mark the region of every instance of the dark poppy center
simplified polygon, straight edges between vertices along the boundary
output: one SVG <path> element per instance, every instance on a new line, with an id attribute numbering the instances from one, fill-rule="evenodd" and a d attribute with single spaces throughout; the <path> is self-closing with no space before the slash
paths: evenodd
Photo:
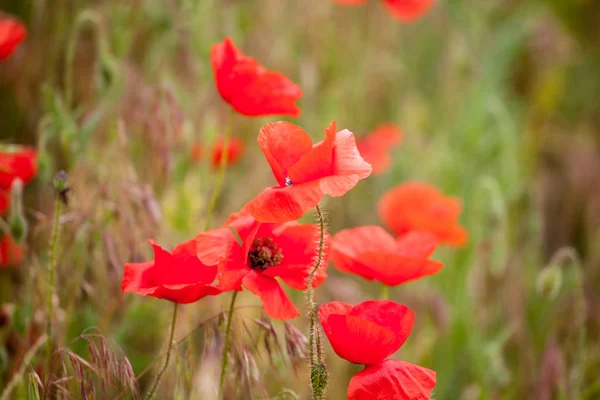
<path id="1" fill-rule="evenodd" d="M 248 263 L 250 268 L 259 271 L 263 271 L 270 267 L 275 266 L 280 264 L 283 258 L 282 250 L 278 247 L 272 238 L 268 237 L 266 238 L 257 238 L 253 242 L 248 255 Z"/>

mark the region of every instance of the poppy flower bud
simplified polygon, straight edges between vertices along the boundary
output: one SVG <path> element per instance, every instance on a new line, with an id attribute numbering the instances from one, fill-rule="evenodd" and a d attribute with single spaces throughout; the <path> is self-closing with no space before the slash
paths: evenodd
<path id="1" fill-rule="evenodd" d="M 13 182 L 11 188 L 11 210 L 9 222 L 10 230 L 10 234 L 16 243 L 20 243 L 25 237 L 27 233 L 27 223 L 22 211 L 22 199 L 23 181 L 17 177 Z"/>
<path id="2" fill-rule="evenodd" d="M 553 264 L 543 269 L 538 275 L 536 282 L 536 286 L 538 294 L 550 300 L 555 299 L 559 292 L 562 285 L 562 271 L 560 265 L 556 264 Z"/>
<path id="3" fill-rule="evenodd" d="M 56 174 L 53 180 L 53 186 L 56 191 L 60 193 L 60 192 L 64 192 L 68 188 L 67 184 L 68 180 L 68 174 L 63 170 Z"/>

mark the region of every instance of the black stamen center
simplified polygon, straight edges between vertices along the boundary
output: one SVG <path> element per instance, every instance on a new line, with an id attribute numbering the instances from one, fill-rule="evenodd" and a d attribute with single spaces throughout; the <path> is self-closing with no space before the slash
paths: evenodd
<path id="1" fill-rule="evenodd" d="M 250 268 L 259 271 L 263 271 L 270 267 L 275 266 L 280 264 L 283 258 L 282 250 L 278 247 L 272 238 L 268 237 L 266 238 L 257 238 L 253 242 L 248 255 L 248 263 Z"/>

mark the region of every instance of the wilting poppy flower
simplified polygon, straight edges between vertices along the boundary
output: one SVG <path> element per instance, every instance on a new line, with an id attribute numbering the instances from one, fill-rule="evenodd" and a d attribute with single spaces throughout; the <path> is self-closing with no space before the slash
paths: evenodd
<path id="1" fill-rule="evenodd" d="M 392 124 L 383 124 L 379 126 L 366 137 L 358 141 L 357 144 L 359 151 L 365 161 L 372 165 L 374 175 L 383 173 L 388 169 L 392 161 L 388 151 L 400 143 L 402 139 L 402 131 L 396 126 Z"/>
<path id="2" fill-rule="evenodd" d="M 318 315 L 324 331 L 337 355 L 348 361 L 359 364 L 377 364 L 398 350 L 409 336 L 414 322 L 414 314 L 408 307 L 391 301 L 385 300 L 381 301 L 366 301 L 355 306 L 337 301 L 321 305 L 319 309 Z"/>
<path id="3" fill-rule="evenodd" d="M 382 228 L 377 226 L 366 226 L 339 231 L 331 240 L 330 254 L 335 267 L 344 272 L 356 274 L 368 280 L 376 280 L 390 286 L 394 286 L 437 273 L 442 267 L 442 263 L 428 259 L 436 248 L 438 241 L 435 236 L 427 233 L 411 232 L 396 240 Z"/>
<path id="4" fill-rule="evenodd" d="M 407 23 L 415 21 L 428 12 L 434 4 L 436 0 L 382 0 L 386 8 L 392 16 L 399 21 Z M 344 5 L 353 6 L 361 5 L 367 2 L 367 0 L 334 0 L 334 2 Z"/>
<path id="5" fill-rule="evenodd" d="M 436 372 L 410 363 L 398 360 L 386 360 L 380 363 L 366 366 L 366 368 L 352 377 L 348 389 L 348 400 L 362 400 L 383 399 L 406 400 L 429 400 L 436 381 Z"/>
<path id="6" fill-rule="evenodd" d="M 9 190 L 15 178 L 19 178 L 26 184 L 34 178 L 37 172 L 37 155 L 35 149 L 29 147 L 15 146 L 5 146 L 0 149 L 0 190 Z"/>
<path id="7" fill-rule="evenodd" d="M 0 267 L 7 267 L 12 265 L 19 264 L 23 261 L 23 251 L 21 246 L 14 241 L 10 235 L 3 234 L 0 240 Z"/>
<path id="8" fill-rule="evenodd" d="M 27 33 L 24 25 L 20 22 L 14 19 L 8 18 L 0 18 L 0 61 L 6 60 L 26 37 Z"/>
<path id="9" fill-rule="evenodd" d="M 280 278 L 289 286 L 298 290 L 306 290 L 307 280 L 313 268 L 317 252 L 315 241 L 320 233 L 315 225 L 290 222 L 283 224 L 269 224 L 259 223 L 247 213 L 238 213 L 232 215 L 223 228 L 201 233 L 196 237 L 198 256 L 203 263 L 210 265 L 219 264 L 219 285 L 225 290 L 242 290 L 242 285 L 262 299 L 264 312 L 273 318 L 283 320 L 294 318 L 300 314 L 275 278 Z M 326 278 L 327 255 L 325 255 L 314 279 L 313 287 L 320 285 Z M 235 230 L 243 243 L 238 243 L 231 229 Z"/>
<path id="10" fill-rule="evenodd" d="M 274 174 L 279 186 L 268 188 L 248 203 L 245 208 L 258 220 L 264 222 L 284 222 L 298 219 L 317 205 L 324 195 L 335 197 L 343 196 L 356 185 L 360 179 L 364 179 L 370 175 L 372 168 L 360 155 L 352 132 L 345 130 L 336 133 L 336 125 L 334 121 L 325 131 L 325 139 L 313 145 L 310 136 L 299 127 L 287 122 L 276 122 L 264 126 L 259 133 L 258 142 Z"/>
<path id="11" fill-rule="evenodd" d="M 226 165 L 232 165 L 236 163 L 241 157 L 243 153 L 243 142 L 236 138 L 231 138 L 229 141 Z M 211 153 L 212 157 L 211 162 L 212 167 L 219 169 L 223 155 L 225 151 L 224 140 L 219 137 L 213 145 Z"/>
<path id="12" fill-rule="evenodd" d="M 217 267 L 203 265 L 196 255 L 196 242 L 192 240 L 179 245 L 170 253 L 151 241 L 150 242 L 154 249 L 154 260 L 146 262 L 125 264 L 122 285 L 122 291 L 135 293 L 145 296 L 150 296 L 163 299 L 182 304 L 194 302 L 208 295 L 217 295 L 223 291 L 212 284 L 217 274 Z"/>
<path id="13" fill-rule="evenodd" d="M 233 107 L 238 113 L 249 116 L 285 115 L 295 117 L 300 116 L 300 110 L 296 104 L 297 100 L 302 97 L 302 92 L 299 86 L 280 73 L 267 70 L 254 59 L 245 55 L 235 47 L 230 38 L 225 38 L 224 42 L 217 44 L 212 47 L 210 56 L 217 87 L 221 97 Z"/>
<path id="14" fill-rule="evenodd" d="M 464 228 L 459 224 L 458 220 L 462 207 L 461 202 L 458 198 L 445 196 L 436 188 L 428 184 L 416 182 L 408 182 L 392 189 L 382 196 L 378 205 L 379 215 L 388 227 L 399 236 L 410 231 L 418 231 L 431 233 L 437 237 L 439 241 L 456 246 L 460 246 L 466 243 L 468 236 Z"/>

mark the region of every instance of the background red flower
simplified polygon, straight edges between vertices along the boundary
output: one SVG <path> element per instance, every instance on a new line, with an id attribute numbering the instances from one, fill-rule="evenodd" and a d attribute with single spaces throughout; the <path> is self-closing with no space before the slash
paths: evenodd
<path id="1" fill-rule="evenodd" d="M 319 309 L 318 315 L 324 331 L 337 355 L 351 362 L 359 364 L 377 364 L 398 350 L 409 336 L 414 322 L 414 314 L 408 307 L 391 301 L 384 300 L 382 301 L 366 301 L 355 306 L 337 301 L 321 305 Z"/>
<path id="2" fill-rule="evenodd" d="M 227 156 L 227 160 L 226 165 L 230 166 L 236 163 L 240 159 L 242 155 L 244 150 L 244 146 L 242 141 L 236 138 L 231 138 L 229 141 Z M 212 147 L 211 154 L 211 164 L 213 168 L 220 168 L 221 159 L 223 156 L 225 148 L 223 139 L 219 137 L 215 142 Z"/>
<path id="3" fill-rule="evenodd" d="M 289 286 L 298 290 L 305 290 L 307 286 L 307 279 L 313 267 L 317 251 L 315 243 L 319 233 L 317 227 L 313 225 L 290 222 L 283 224 L 264 224 L 258 222 L 248 214 L 238 212 L 230 218 L 223 228 L 201 233 L 196 237 L 198 257 L 207 264 L 219 263 L 219 285 L 226 290 L 241 290 L 243 286 L 262 299 L 264 312 L 276 319 L 292 319 L 299 315 L 298 311 L 275 278 L 280 278 Z M 326 279 L 327 255 L 325 252 L 322 263 L 315 276 L 313 287 L 319 286 Z M 238 243 L 230 228 L 234 228 L 243 242 Z"/>
<path id="4" fill-rule="evenodd" d="M 458 198 L 446 196 L 433 186 L 424 183 L 414 182 L 409 182 L 392 188 L 380 198 L 378 206 L 379 215 L 386 225 L 399 236 L 409 231 L 418 231 L 432 233 L 442 242 L 456 246 L 464 245 L 467 241 L 468 237 L 466 230 L 460 225 L 458 220 L 462 207 L 461 202 Z"/>
<path id="5" fill-rule="evenodd" d="M 417 20 L 429 11 L 435 3 L 435 0 L 382 0 L 385 6 L 391 15 L 399 21 L 407 23 Z"/>
<path id="6" fill-rule="evenodd" d="M 217 295 L 223 291 L 212 284 L 217 274 L 217 266 L 207 266 L 202 264 L 196 254 L 196 244 L 193 240 L 177 246 L 171 254 L 150 240 L 154 250 L 154 260 L 146 262 L 125 264 L 122 285 L 122 291 L 136 293 L 140 295 L 159 298 L 182 304 L 195 302 L 208 295 Z"/>
<path id="7" fill-rule="evenodd" d="M 36 150 L 30 147 L 16 146 L 10 146 L 0 148 L 0 190 L 10 190 L 13 180 L 19 177 L 25 185 L 34 178 L 37 173 L 37 155 Z"/>
<path id="8" fill-rule="evenodd" d="M 27 33 L 25 26 L 20 22 L 14 19 L 8 18 L 0 18 L 0 61 L 6 60 L 16 49 L 26 37 Z"/>
<path id="9" fill-rule="evenodd" d="M 3 234 L 0 239 L 0 267 L 6 267 L 22 263 L 23 261 L 23 251 L 21 246 L 14 241 L 10 235 Z"/>
<path id="10" fill-rule="evenodd" d="M 284 115 L 295 117 L 300 116 L 300 110 L 295 102 L 302 97 L 302 91 L 299 86 L 280 73 L 267 70 L 254 59 L 245 55 L 235 47 L 230 38 L 225 38 L 224 42 L 217 44 L 212 47 L 210 56 L 217 87 L 222 98 L 241 114 L 249 116 Z"/>
<path id="11" fill-rule="evenodd" d="M 367 400 L 378 399 L 411 400 L 429 400 L 436 381 L 436 373 L 431 370 L 399 360 L 386 360 L 380 363 L 366 366 L 366 368 L 352 377 L 348 389 L 348 400 Z"/>
<path id="12" fill-rule="evenodd" d="M 442 268 L 443 264 L 429 259 L 438 244 L 436 237 L 428 233 L 410 232 L 396 240 L 382 228 L 377 226 L 366 226 L 339 231 L 331 240 L 331 246 L 330 253 L 335 267 L 344 272 L 356 274 L 368 280 L 377 280 L 387 285 L 394 286 L 437 273 Z"/>
<path id="13" fill-rule="evenodd" d="M 325 131 L 325 140 L 313 145 L 312 140 L 308 134 L 299 127 L 287 122 L 278 122 L 265 125 L 259 133 L 258 142 L 274 174 L 279 186 L 266 189 L 246 205 L 246 209 L 258 220 L 264 222 L 283 222 L 297 219 L 316 206 L 325 194 L 334 197 L 343 196 L 356 185 L 360 179 L 364 179 L 370 175 L 372 168 L 359 154 L 353 133 L 347 130 L 336 132 L 336 125 L 334 121 Z"/>
<path id="14" fill-rule="evenodd" d="M 391 166 L 392 159 L 389 153 L 391 149 L 399 145 L 402 139 L 402 130 L 393 124 L 388 123 L 380 125 L 368 135 L 364 138 L 358 141 L 357 144 L 359 151 L 364 160 L 372 166 L 374 175 L 383 173 Z"/>

